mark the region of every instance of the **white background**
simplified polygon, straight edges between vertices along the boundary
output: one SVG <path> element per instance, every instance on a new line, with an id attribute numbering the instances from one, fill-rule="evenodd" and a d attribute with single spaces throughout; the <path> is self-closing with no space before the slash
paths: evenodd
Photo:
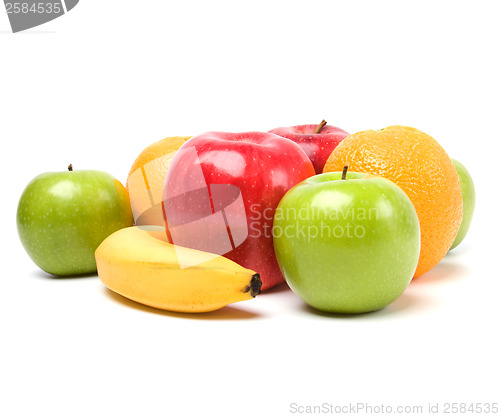
<path id="1" fill-rule="evenodd" d="M 66 16 L 24 33 L 11 34 L 6 14 L 0 13 L 0 136 L 2 143 L 2 272 L 0 276 L 0 415 L 5 416 L 185 416 L 200 415 L 241 416 L 291 416 L 292 404 L 305 405 L 364 403 L 391 406 L 440 404 L 441 410 L 447 402 L 499 402 L 499 323 L 498 225 L 499 78 L 498 45 L 500 31 L 496 1 L 251 1 L 83 1 Z M 75 169 L 103 169 L 125 182 L 129 168 L 139 152 L 150 143 L 171 135 L 195 135 L 208 130 L 238 131 L 267 130 L 280 126 L 319 122 L 322 118 L 350 132 L 399 124 L 414 126 L 434 136 L 452 156 L 463 162 L 474 176 L 477 193 L 476 215 L 467 239 L 432 271 L 411 284 L 403 296 L 387 308 L 376 313 L 350 317 L 330 316 L 313 312 L 285 287 L 207 315 L 174 314 L 147 308 L 112 294 L 94 277 L 57 280 L 41 272 L 26 255 L 17 236 L 15 221 L 16 204 L 25 185 L 40 172 L 64 170 L 71 161 Z"/>

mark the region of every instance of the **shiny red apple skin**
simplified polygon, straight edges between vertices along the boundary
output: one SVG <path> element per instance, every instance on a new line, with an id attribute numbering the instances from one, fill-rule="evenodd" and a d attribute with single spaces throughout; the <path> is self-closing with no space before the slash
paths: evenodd
<path id="1" fill-rule="evenodd" d="M 313 164 L 316 174 L 321 174 L 324 166 L 329 156 L 340 142 L 350 134 L 336 126 L 326 125 L 321 129 L 320 133 L 314 133 L 318 126 L 317 124 L 308 124 L 286 127 L 281 127 L 271 130 L 270 132 L 289 139 L 297 143 L 305 152 Z"/>
<path id="2" fill-rule="evenodd" d="M 189 139 L 178 151 L 173 159 L 166 176 L 163 195 L 163 209 L 168 240 L 172 243 L 222 255 L 260 274 L 265 290 L 284 282 L 274 253 L 272 226 L 275 210 L 284 194 L 295 185 L 315 174 L 313 166 L 306 154 L 296 143 L 269 132 L 248 132 L 242 133 L 208 132 Z"/>

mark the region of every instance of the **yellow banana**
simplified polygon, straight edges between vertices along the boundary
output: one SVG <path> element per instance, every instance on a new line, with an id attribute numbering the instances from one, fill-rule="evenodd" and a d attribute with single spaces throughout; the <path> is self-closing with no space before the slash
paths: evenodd
<path id="1" fill-rule="evenodd" d="M 229 259 L 217 255 L 173 245 L 167 242 L 164 231 L 151 231 L 136 227 L 129 227 L 117 231 L 104 240 L 95 252 L 98 274 L 101 281 L 110 289 L 132 300 L 161 309 L 180 312 L 206 312 L 216 310 L 234 302 L 251 299 L 260 293 L 262 283 L 258 274 L 237 264 Z M 181 268 L 187 261 L 190 266 Z"/>

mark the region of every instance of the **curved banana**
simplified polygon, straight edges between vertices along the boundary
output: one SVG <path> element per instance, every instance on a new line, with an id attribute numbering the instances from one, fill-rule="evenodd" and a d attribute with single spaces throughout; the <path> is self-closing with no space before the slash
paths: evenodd
<path id="1" fill-rule="evenodd" d="M 231 303 L 250 299 L 259 294 L 262 283 L 258 274 L 237 264 L 230 260 L 221 256 L 173 245 L 167 242 L 164 231 L 151 231 L 136 227 L 129 227 L 117 231 L 104 240 L 95 252 L 98 274 L 101 281 L 110 289 L 129 299 L 157 308 L 179 312 L 205 312 L 217 310 Z M 185 264 L 187 259 L 190 266 L 182 268 L 179 259 Z"/>

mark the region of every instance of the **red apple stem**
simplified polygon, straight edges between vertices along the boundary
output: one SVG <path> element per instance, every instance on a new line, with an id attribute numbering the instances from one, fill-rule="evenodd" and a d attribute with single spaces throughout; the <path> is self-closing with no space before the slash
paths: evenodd
<path id="1" fill-rule="evenodd" d="M 68 171 L 73 171 L 73 167 L 72 164 L 69 164 L 68 169 Z"/>
<path id="2" fill-rule="evenodd" d="M 321 131 L 327 123 L 324 119 L 323 119 L 320 124 L 319 124 L 314 132 L 316 134 L 320 133 Z"/>
<path id="3" fill-rule="evenodd" d="M 342 175 L 341 179 L 344 180 L 346 180 L 346 178 L 348 167 L 346 164 L 343 169 Z"/>

